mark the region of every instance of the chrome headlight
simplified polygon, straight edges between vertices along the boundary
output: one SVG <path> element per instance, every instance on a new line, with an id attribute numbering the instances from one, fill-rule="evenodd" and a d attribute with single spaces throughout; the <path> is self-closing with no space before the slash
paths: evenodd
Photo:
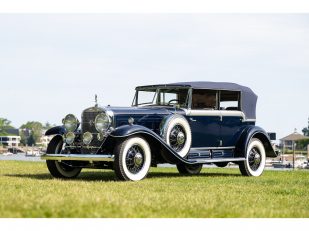
<path id="1" fill-rule="evenodd" d="M 63 122 L 65 129 L 69 132 L 73 132 L 78 128 L 79 124 L 79 122 L 77 118 L 72 114 L 68 114 L 63 120 Z"/>
<path id="2" fill-rule="evenodd" d="M 88 132 L 85 132 L 83 135 L 83 142 L 85 145 L 89 145 L 93 139 L 93 137 L 92 133 Z"/>
<path id="3" fill-rule="evenodd" d="M 111 124 L 111 120 L 109 116 L 105 113 L 101 113 L 97 115 L 95 119 L 95 127 L 98 132 L 103 132 L 107 130 L 110 126 Z"/>
<path id="4" fill-rule="evenodd" d="M 75 134 L 72 132 L 68 132 L 65 136 L 65 142 L 70 145 L 74 142 L 75 138 Z"/>

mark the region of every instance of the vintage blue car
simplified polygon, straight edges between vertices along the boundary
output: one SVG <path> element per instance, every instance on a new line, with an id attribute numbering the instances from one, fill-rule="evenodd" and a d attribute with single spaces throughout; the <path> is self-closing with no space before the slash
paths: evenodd
<path id="1" fill-rule="evenodd" d="M 262 128 L 255 126 L 257 97 L 251 89 L 234 83 L 212 82 L 182 82 L 180 83 L 144 86 L 137 87 L 135 96 L 131 107 L 101 107 L 97 104 L 83 111 L 80 123 L 76 116 L 69 114 L 63 119 L 63 125 L 49 129 L 45 134 L 54 136 L 48 146 L 46 154 L 41 157 L 46 160 L 51 175 L 57 178 L 72 178 L 77 177 L 83 168 L 113 169 L 118 179 L 136 181 L 145 178 L 151 166 L 155 167 L 159 164 L 166 163 L 175 164 L 180 174 L 199 174 L 204 164 L 214 164 L 219 167 L 225 167 L 231 162 L 238 165 L 242 176 L 260 176 L 263 172 L 265 165 L 266 157 L 276 157 L 268 135 Z"/>

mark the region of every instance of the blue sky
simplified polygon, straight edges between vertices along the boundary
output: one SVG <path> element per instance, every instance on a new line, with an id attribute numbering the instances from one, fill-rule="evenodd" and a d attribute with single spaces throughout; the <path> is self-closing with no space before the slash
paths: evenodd
<path id="1" fill-rule="evenodd" d="M 60 124 L 63 117 L 68 113 L 75 113 L 78 117 L 83 109 L 94 104 L 94 94 L 98 94 L 99 102 L 103 105 L 127 106 L 131 104 L 134 92 L 134 87 L 138 85 L 164 83 L 180 81 L 225 81 L 239 83 L 250 87 L 258 94 L 257 123 L 268 131 L 276 131 L 279 138 L 292 132 L 296 128 L 300 131 L 307 123 L 309 115 L 309 97 L 308 93 L 309 79 L 309 14 L 0 14 L 0 117 L 9 118 L 16 127 L 30 120 Z"/>

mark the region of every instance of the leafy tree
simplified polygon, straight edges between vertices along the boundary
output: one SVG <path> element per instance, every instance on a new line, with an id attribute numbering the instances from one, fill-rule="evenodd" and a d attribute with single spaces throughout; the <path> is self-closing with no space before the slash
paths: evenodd
<path id="1" fill-rule="evenodd" d="M 34 121 L 30 121 L 25 124 L 24 124 L 19 128 L 26 130 L 24 129 L 28 129 L 30 132 L 30 134 L 25 134 L 23 135 L 23 131 L 21 134 L 21 137 L 23 141 L 23 143 L 29 143 L 29 141 L 26 142 L 23 138 L 24 135 L 25 135 L 25 138 L 28 139 L 32 137 L 33 138 L 35 142 L 33 143 L 37 143 L 40 142 L 40 139 L 42 135 L 43 126 L 40 122 Z M 29 135 L 28 137 L 26 136 Z"/>
<path id="2" fill-rule="evenodd" d="M 33 134 L 31 134 L 27 140 L 27 144 L 28 146 L 32 146 L 36 145 L 36 141 Z"/>
<path id="3" fill-rule="evenodd" d="M 11 121 L 7 120 L 9 119 L 4 118 L 0 118 L 0 134 L 4 135 L 8 135 L 9 134 L 5 131 L 8 129 L 15 128 L 11 125 Z"/>
<path id="4" fill-rule="evenodd" d="M 304 139 L 300 140 L 296 141 L 296 142 L 298 149 L 305 150 L 306 150 L 306 149 L 309 144 L 309 139 Z"/>
<path id="5" fill-rule="evenodd" d="M 304 135 L 305 136 L 309 136 L 309 117 L 308 119 L 308 126 L 302 129 L 302 131 Z"/>

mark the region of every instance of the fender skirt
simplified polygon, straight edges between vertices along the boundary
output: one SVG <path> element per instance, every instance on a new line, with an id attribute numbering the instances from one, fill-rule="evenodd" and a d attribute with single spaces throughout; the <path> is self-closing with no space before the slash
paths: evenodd
<path id="1" fill-rule="evenodd" d="M 196 164 L 196 161 L 189 161 L 185 159 L 178 155 L 178 153 L 173 150 L 161 137 L 151 130 L 143 126 L 137 125 L 124 125 L 119 127 L 112 132 L 111 132 L 110 136 L 114 138 L 124 138 L 135 135 L 140 135 L 144 137 L 145 137 L 148 142 L 151 141 L 155 143 L 160 145 L 164 149 L 162 153 L 161 153 L 163 158 L 169 163 L 173 164 L 177 164 L 182 163 L 192 165 Z"/>
<path id="2" fill-rule="evenodd" d="M 265 148 L 266 156 L 269 157 L 277 157 L 277 155 L 272 146 L 269 138 L 268 135 L 265 130 L 259 127 L 255 126 L 247 126 L 243 131 L 236 146 L 235 153 L 235 157 L 245 157 L 247 152 L 247 148 L 251 139 L 256 138 L 260 140 L 263 144 Z"/>
<path id="3" fill-rule="evenodd" d="M 62 126 L 55 126 L 57 127 L 53 127 L 49 129 L 45 132 L 45 136 L 56 135 L 61 135 L 65 134 L 65 128 Z"/>

